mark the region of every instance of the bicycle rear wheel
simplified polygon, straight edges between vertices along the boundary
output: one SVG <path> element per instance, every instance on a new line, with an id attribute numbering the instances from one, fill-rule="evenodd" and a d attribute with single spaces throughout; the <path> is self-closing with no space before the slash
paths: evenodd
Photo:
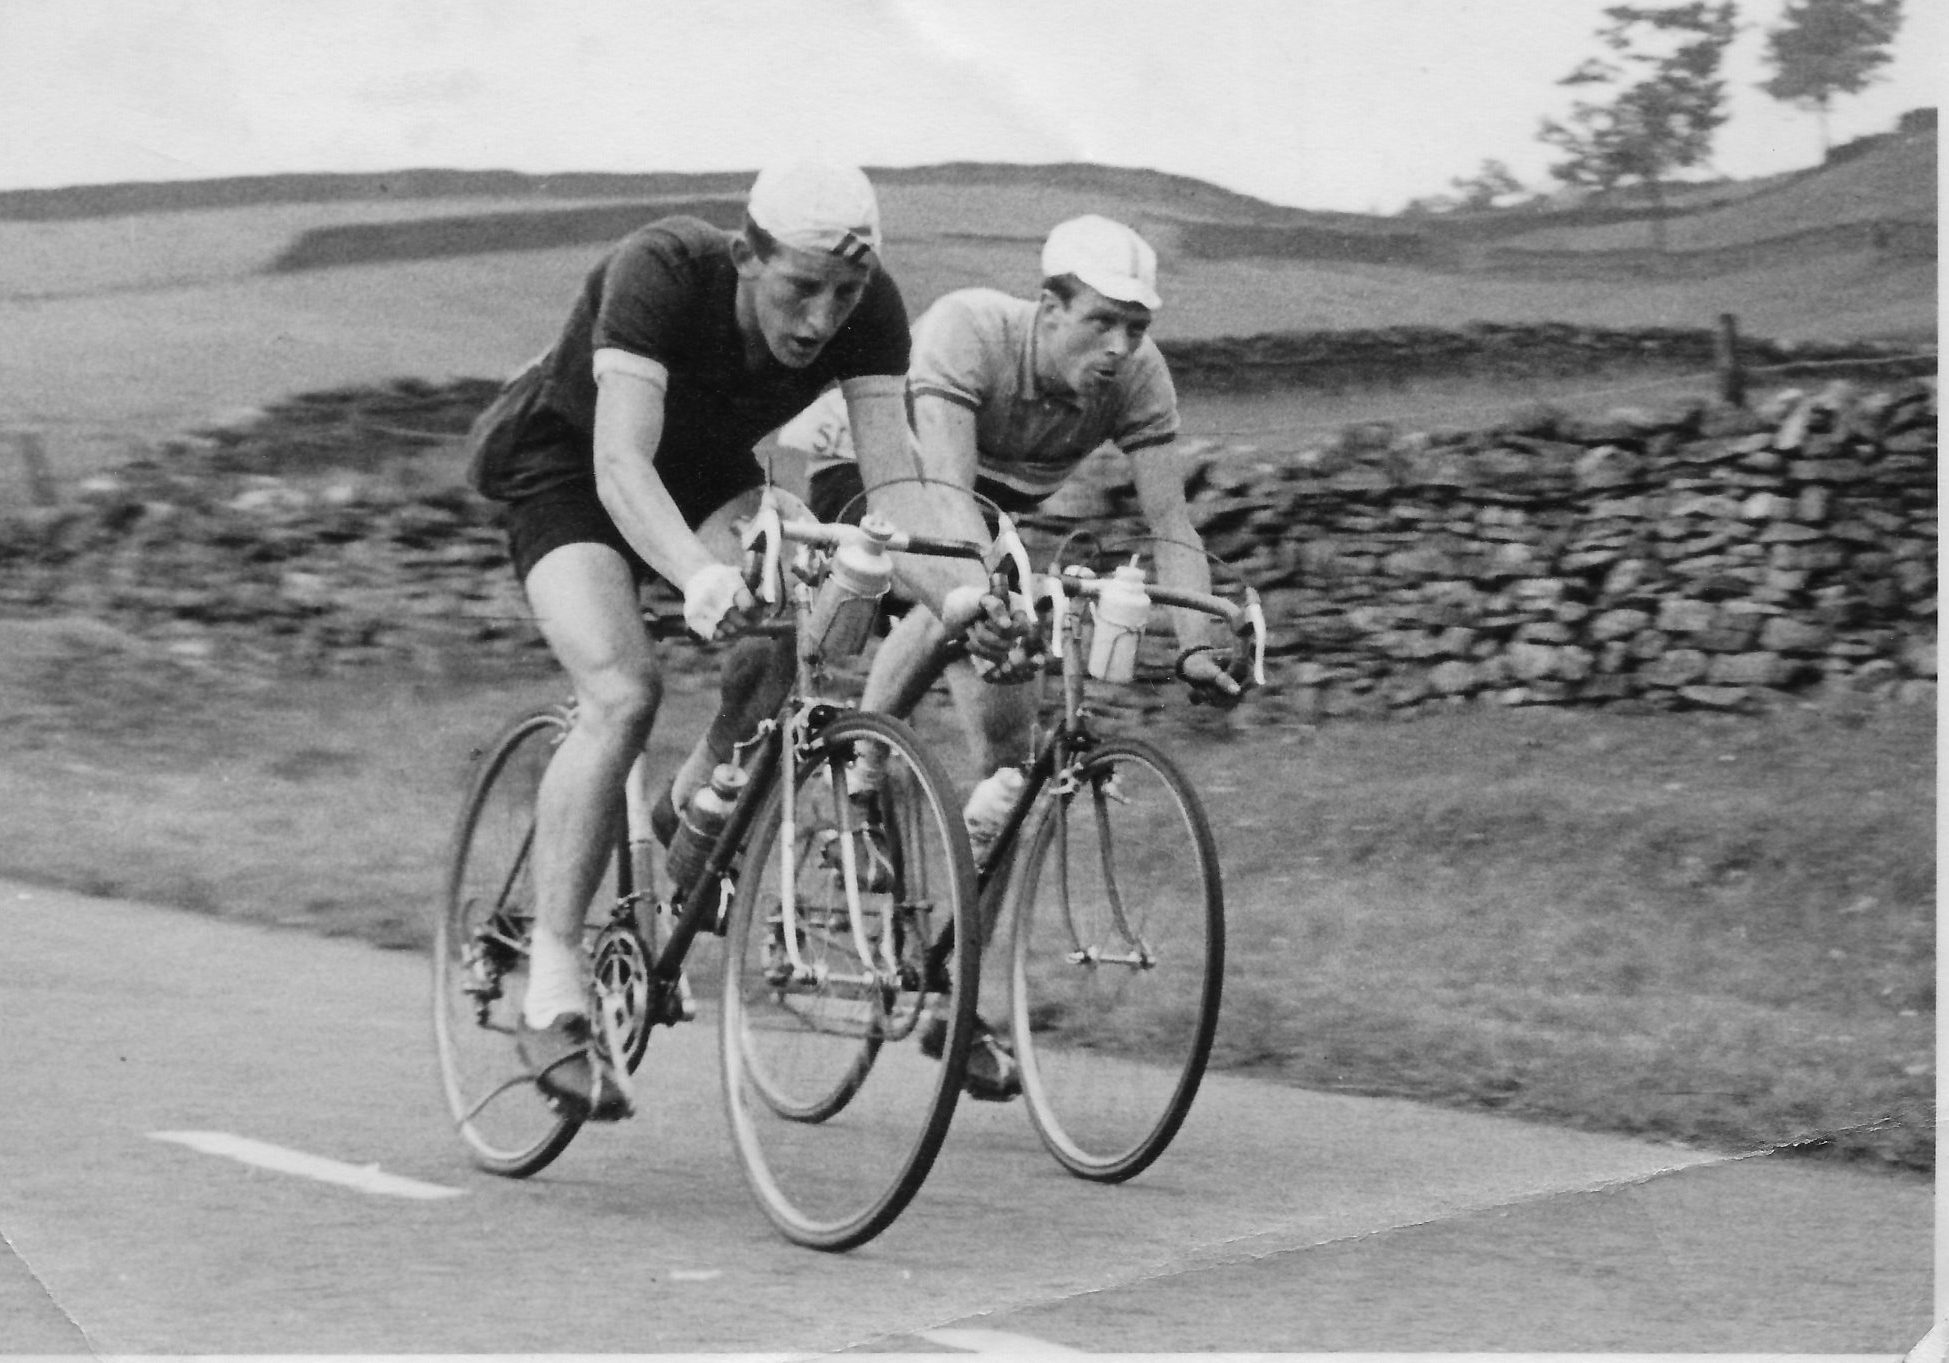
<path id="1" fill-rule="evenodd" d="M 794 829 L 784 828 L 784 783 L 772 789 L 753 826 L 726 936 L 721 1045 L 728 1116 L 747 1181 L 769 1217 L 794 1242 L 831 1251 L 856 1247 L 892 1223 L 922 1184 L 949 1127 L 973 1030 L 978 974 L 972 862 L 952 787 L 938 763 L 903 723 L 878 714 L 848 713 L 827 724 L 796 771 Z M 848 797 L 847 768 L 869 746 L 885 756 L 884 780 L 868 800 Z M 955 949 L 930 979 L 927 946 L 951 929 Z M 922 1039 L 932 1030 L 940 1059 L 923 1054 Z M 793 889 L 792 927 L 788 933 L 783 890 Z M 857 934 L 847 892 L 849 878 L 857 893 Z"/>
<path id="2" fill-rule="evenodd" d="M 570 722 L 566 711 L 553 707 L 525 714 L 500 734 L 486 751 L 467 794 L 452 845 L 444 909 L 437 923 L 432 961 L 434 1030 L 445 1095 L 458 1131 L 478 1166 L 503 1176 L 524 1177 L 542 1169 L 570 1143 L 581 1123 L 560 1116 L 545 1100 L 516 1050 L 514 1034 L 525 992 L 534 907 L 532 872 L 535 797 L 543 773 Z"/>
<path id="3" fill-rule="evenodd" d="M 1131 1178 L 1152 1163 L 1171 1142 L 1190 1108 L 1204 1072 L 1220 1006 L 1224 945 L 1222 887 L 1215 842 L 1198 794 L 1168 757 L 1142 740 L 1119 738 L 1097 746 L 1070 768 L 1074 788 L 1044 800 L 1019 872 L 1011 957 L 1012 1031 L 1032 1122 L 1051 1155 L 1077 1176 L 1111 1183 Z"/>

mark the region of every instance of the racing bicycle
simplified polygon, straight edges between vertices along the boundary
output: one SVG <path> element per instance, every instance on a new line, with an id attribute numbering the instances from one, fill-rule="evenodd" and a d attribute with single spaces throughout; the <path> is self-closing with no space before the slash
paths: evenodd
<path id="1" fill-rule="evenodd" d="M 1006 516 L 994 511 L 997 544 L 1029 606 L 1044 613 L 1058 648 L 1062 703 L 1052 722 L 1038 724 L 1023 786 L 976 874 L 984 934 L 1009 919 L 1010 1033 L 1031 1121 L 1046 1148 L 1071 1174 L 1113 1184 L 1140 1174 L 1166 1150 L 1192 1107 L 1208 1060 L 1221 1005 L 1225 943 L 1222 872 L 1211 822 L 1194 783 L 1165 751 L 1144 737 L 1106 731 L 1091 697 L 1105 684 L 1092 679 L 1088 661 L 1095 609 L 1115 583 L 1080 564 L 1041 575 L 1029 573 L 1020 540 Z M 1265 619 L 1256 590 L 1240 583 L 1241 601 L 1145 583 L 1149 604 L 1199 611 L 1225 622 L 1232 634 L 1229 673 L 1240 685 L 1264 684 Z M 921 674 L 888 708 L 910 716 L 937 672 Z"/>
<path id="2" fill-rule="evenodd" d="M 748 575 L 774 610 L 755 632 L 796 634 L 797 676 L 781 707 L 736 754 L 746 779 L 708 853 L 686 883 L 661 888 L 642 757 L 619 792 L 623 830 L 586 922 L 596 1040 L 628 1085 L 655 1031 L 701 1014 L 684 966 L 701 936 L 724 938 L 716 1005 L 722 1082 L 733 1146 L 755 1198 L 785 1237 L 816 1249 L 850 1250 L 890 1226 L 921 1186 L 947 1133 L 974 1030 L 979 968 L 974 869 L 959 804 L 938 760 L 901 719 L 854 710 L 824 695 L 831 663 L 805 628 L 833 581 L 833 560 L 847 545 L 981 559 L 977 546 L 906 536 L 882 521 L 853 526 L 783 519 L 769 493 L 746 533 Z M 519 1178 L 541 1171 L 570 1144 L 582 1123 L 546 1099 L 514 1046 L 534 917 L 535 792 L 554 749 L 577 721 L 572 705 L 543 707 L 515 718 L 485 750 L 467 791 L 451 846 L 446 893 L 433 950 L 434 1025 L 443 1086 L 455 1127 L 479 1167 Z M 869 789 L 852 779 L 868 759 L 881 774 Z"/>

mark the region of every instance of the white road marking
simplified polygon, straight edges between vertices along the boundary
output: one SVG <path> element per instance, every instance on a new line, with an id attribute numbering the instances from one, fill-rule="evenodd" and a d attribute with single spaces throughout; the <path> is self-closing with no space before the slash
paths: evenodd
<path id="1" fill-rule="evenodd" d="M 426 1183 L 382 1172 L 377 1165 L 357 1166 L 224 1132 L 162 1131 L 150 1133 L 152 1138 L 181 1144 L 204 1153 L 230 1158 L 252 1165 L 349 1187 L 365 1193 L 429 1200 L 463 1195 L 464 1190 Z"/>
<path id="2" fill-rule="evenodd" d="M 1084 1356 L 1085 1352 L 1018 1333 L 983 1329 L 943 1328 L 919 1332 L 919 1337 L 937 1345 L 982 1355 L 1004 1355 L 1013 1359 L 1028 1359 Z"/>
<path id="3" fill-rule="evenodd" d="M 1940 1321 L 1905 1355 L 1902 1363 L 1942 1363 L 1949 1351 L 1949 1321 Z"/>

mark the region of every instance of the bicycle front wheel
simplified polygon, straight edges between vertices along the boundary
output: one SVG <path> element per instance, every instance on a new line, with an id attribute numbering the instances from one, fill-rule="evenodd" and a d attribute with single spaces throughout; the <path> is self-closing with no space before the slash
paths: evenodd
<path id="1" fill-rule="evenodd" d="M 847 713 L 827 724 L 797 768 L 789 823 L 783 781 L 770 793 L 752 828 L 727 933 L 721 1016 L 723 1073 L 730 1126 L 749 1185 L 772 1221 L 794 1242 L 831 1251 L 856 1247 L 892 1223 L 924 1181 L 951 1122 L 973 1029 L 978 967 L 971 854 L 948 777 L 906 725 L 881 714 Z M 849 792 L 849 773 L 861 762 L 882 768 L 870 794 Z M 930 968 L 928 948 L 952 931 L 948 959 Z"/>
<path id="2" fill-rule="evenodd" d="M 1011 956 L 1012 1032 L 1032 1122 L 1051 1155 L 1077 1176 L 1111 1183 L 1131 1178 L 1152 1163 L 1171 1142 L 1192 1105 L 1206 1065 L 1220 1006 L 1224 943 L 1222 888 L 1215 841 L 1197 792 L 1169 758 L 1142 740 L 1120 738 L 1098 745 L 1070 768 L 1066 792 L 1045 799 L 1019 872 Z"/>
<path id="3" fill-rule="evenodd" d="M 455 1125 L 477 1164 L 493 1173 L 522 1178 L 546 1166 L 569 1144 L 581 1123 L 558 1115 L 535 1086 L 532 1074 L 516 1052 L 514 1035 L 526 989 L 533 916 L 533 839 L 535 800 L 541 777 L 570 723 L 564 710 L 549 708 L 523 715 L 487 748 L 467 794 L 452 844 L 444 908 L 436 926 L 432 965 L 435 1038 L 445 1094 Z"/>

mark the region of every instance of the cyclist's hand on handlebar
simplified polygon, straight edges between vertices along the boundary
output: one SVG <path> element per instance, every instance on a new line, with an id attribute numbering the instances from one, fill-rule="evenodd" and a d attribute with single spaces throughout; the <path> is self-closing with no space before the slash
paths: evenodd
<path id="1" fill-rule="evenodd" d="M 1012 610 L 1001 596 L 971 587 L 959 587 L 950 592 L 944 604 L 944 620 L 951 635 L 958 636 L 985 681 L 1009 684 L 1026 680 L 1042 668 L 1045 653 L 1041 632 L 1032 614 Z"/>
<path id="2" fill-rule="evenodd" d="M 1237 704 L 1243 693 L 1240 682 L 1228 670 L 1224 658 L 1214 646 L 1202 645 L 1181 652 L 1176 665 L 1177 676 L 1190 687 L 1192 703 L 1227 708 Z"/>
<path id="3" fill-rule="evenodd" d="M 738 568 L 728 564 L 709 564 L 691 574 L 683 585 L 685 625 L 705 642 L 730 637 L 742 630 L 756 615 L 757 603 Z"/>

